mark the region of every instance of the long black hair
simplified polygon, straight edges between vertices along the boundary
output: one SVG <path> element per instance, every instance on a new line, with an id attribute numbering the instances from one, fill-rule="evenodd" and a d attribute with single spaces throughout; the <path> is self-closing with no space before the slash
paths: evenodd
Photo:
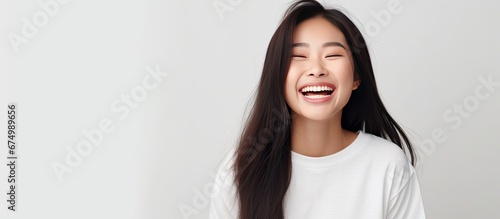
<path id="1" fill-rule="evenodd" d="M 404 151 L 410 155 L 412 166 L 416 163 L 415 151 L 403 130 L 389 114 L 380 99 L 376 85 L 370 56 L 362 34 L 352 21 L 343 13 L 336 9 L 326 9 L 318 2 L 311 0 L 302 0 L 292 3 L 270 41 L 266 55 L 263 70 L 257 90 L 256 98 L 238 143 L 233 168 L 240 209 L 239 214 L 239 219 L 279 219 L 284 218 L 283 207 L 283 200 L 291 179 L 291 110 L 284 98 L 284 85 L 291 59 L 292 37 L 295 29 L 298 24 L 308 19 L 319 16 L 323 17 L 337 27 L 344 35 L 353 57 L 355 79 L 361 82 L 358 88 L 353 91 L 349 100 L 342 112 L 341 124 L 343 129 L 355 132 L 359 130 L 390 140 L 399 146 Z"/>

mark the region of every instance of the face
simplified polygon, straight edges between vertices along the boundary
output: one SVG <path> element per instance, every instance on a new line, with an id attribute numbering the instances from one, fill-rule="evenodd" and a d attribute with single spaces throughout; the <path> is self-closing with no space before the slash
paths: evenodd
<path id="1" fill-rule="evenodd" d="M 303 117 L 315 121 L 328 120 L 336 116 L 341 116 L 342 109 L 347 103 L 353 90 L 357 89 L 359 82 L 354 80 L 354 69 L 351 54 L 343 34 L 339 29 L 324 18 L 320 17 L 315 17 L 302 22 L 297 26 L 293 35 L 293 46 L 292 53 L 293 55 L 285 83 L 285 98 L 287 103 L 293 111 L 295 116 Z"/>

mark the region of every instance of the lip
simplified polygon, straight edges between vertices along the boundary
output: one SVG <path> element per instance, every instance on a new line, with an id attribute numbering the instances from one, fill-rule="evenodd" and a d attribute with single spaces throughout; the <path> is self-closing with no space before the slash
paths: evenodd
<path id="1" fill-rule="evenodd" d="M 336 86 L 331 83 L 325 82 L 310 82 L 302 85 L 301 86 L 298 90 L 298 91 L 305 101 L 312 103 L 323 103 L 329 101 L 332 97 L 336 89 Z M 301 90 L 305 87 L 307 87 L 308 86 L 327 86 L 333 88 L 333 90 L 332 94 L 327 96 L 327 97 L 315 99 L 311 99 L 307 98 L 302 94 Z"/>

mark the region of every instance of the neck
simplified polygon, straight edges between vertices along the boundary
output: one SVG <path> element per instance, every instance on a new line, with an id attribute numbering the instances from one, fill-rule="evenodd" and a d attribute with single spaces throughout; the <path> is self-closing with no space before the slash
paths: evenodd
<path id="1" fill-rule="evenodd" d="M 341 115 L 337 115 L 330 119 L 323 121 L 314 121 L 301 116 L 294 116 L 292 120 L 292 132 L 291 147 L 292 151 L 296 152 L 303 155 L 314 157 L 319 157 L 333 154 L 340 151 L 349 145 L 356 138 L 357 134 L 346 130 L 342 129 L 341 124 Z"/>

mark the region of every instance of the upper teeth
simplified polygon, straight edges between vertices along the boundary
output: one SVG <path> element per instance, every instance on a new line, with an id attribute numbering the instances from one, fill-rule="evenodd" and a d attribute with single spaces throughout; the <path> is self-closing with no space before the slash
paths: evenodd
<path id="1" fill-rule="evenodd" d="M 305 92 L 314 92 L 329 91 L 333 91 L 333 88 L 326 86 L 307 86 L 305 87 L 300 91 Z"/>

